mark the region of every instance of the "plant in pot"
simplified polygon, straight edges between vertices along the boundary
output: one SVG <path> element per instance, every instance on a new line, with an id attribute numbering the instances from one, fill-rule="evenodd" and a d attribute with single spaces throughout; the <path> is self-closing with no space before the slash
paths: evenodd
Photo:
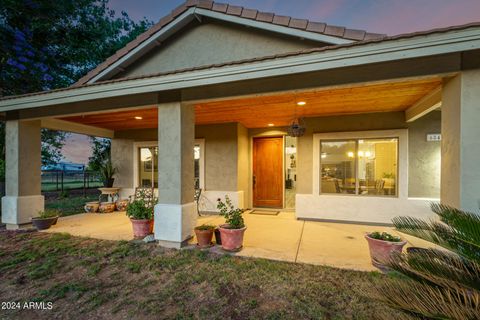
<path id="1" fill-rule="evenodd" d="M 373 232 L 365 235 L 365 237 L 368 243 L 369 247 L 372 264 L 376 267 L 380 269 L 386 269 L 386 265 L 389 261 L 391 256 L 395 253 L 401 253 L 406 241 L 402 240 L 400 237 L 391 235 L 391 234 L 384 232 Z"/>
<path id="2" fill-rule="evenodd" d="M 43 230 L 48 229 L 57 222 L 60 213 L 58 210 L 54 209 L 46 209 L 43 211 L 39 211 L 38 213 L 38 217 L 32 217 L 31 220 L 32 224 L 39 230 Z"/>
<path id="3" fill-rule="evenodd" d="M 212 246 L 212 239 L 215 228 L 215 226 L 203 224 L 202 225 L 195 227 L 194 230 L 197 239 L 198 245 L 198 247 L 202 249 L 204 248 L 208 248 Z"/>
<path id="4" fill-rule="evenodd" d="M 153 215 L 154 209 L 151 205 L 149 207 L 143 199 L 138 199 L 128 204 L 126 210 L 126 214 L 130 219 L 132 223 L 134 238 L 139 239 L 145 237 L 153 232 Z"/>
<path id="5" fill-rule="evenodd" d="M 114 178 L 113 178 L 116 173 L 118 173 L 118 169 L 117 168 L 113 166 L 110 156 L 107 156 L 100 167 L 100 173 L 104 186 L 105 187 L 109 188 L 113 187 L 114 182 Z"/>
<path id="6" fill-rule="evenodd" d="M 235 208 L 232 203 L 228 196 L 225 196 L 225 202 L 221 201 L 221 199 L 216 200 L 218 201 L 217 207 L 220 211 L 220 215 L 224 217 L 227 223 L 219 226 L 220 231 L 222 248 L 227 251 L 238 251 L 242 248 L 243 244 L 243 240 L 244 234 L 246 227 L 244 223 L 243 216 L 244 209 Z"/>

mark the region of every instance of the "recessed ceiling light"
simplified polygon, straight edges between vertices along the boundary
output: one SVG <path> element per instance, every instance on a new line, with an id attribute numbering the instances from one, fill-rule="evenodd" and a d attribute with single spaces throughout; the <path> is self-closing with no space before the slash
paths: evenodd
<path id="1" fill-rule="evenodd" d="M 298 101 L 297 104 L 298 106 L 302 106 L 306 105 L 306 102 L 304 101 Z"/>
<path id="2" fill-rule="evenodd" d="M 273 123 L 269 123 L 268 125 L 269 127 L 273 127 L 275 125 Z"/>
<path id="3" fill-rule="evenodd" d="M 144 118 L 140 116 L 138 116 L 133 117 L 137 120 L 141 120 Z"/>

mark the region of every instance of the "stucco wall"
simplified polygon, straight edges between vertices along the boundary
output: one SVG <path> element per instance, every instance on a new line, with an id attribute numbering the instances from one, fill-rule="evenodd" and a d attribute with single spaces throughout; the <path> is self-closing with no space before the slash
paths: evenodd
<path id="1" fill-rule="evenodd" d="M 320 46 L 319 43 L 287 37 L 231 24 L 209 21 L 200 24 L 196 23 L 188 27 L 163 43 L 157 48 L 142 58 L 116 77 L 136 76 L 208 65 L 287 52 Z"/>
<path id="2" fill-rule="evenodd" d="M 441 154 L 441 142 L 426 142 L 426 135 L 429 133 L 441 133 L 441 111 L 434 111 L 415 121 L 409 124 L 409 197 L 432 198 L 440 198 Z"/>
<path id="3" fill-rule="evenodd" d="M 115 175 L 115 179 L 114 186 L 124 188 L 134 188 L 134 174 L 133 145 L 134 141 L 130 139 L 112 139 L 111 148 L 111 152 L 112 162 L 115 167 L 118 168 L 118 174 Z"/>
<path id="4" fill-rule="evenodd" d="M 238 124 L 237 134 L 238 136 L 238 143 L 237 147 L 238 151 L 237 164 L 237 188 L 239 191 L 243 191 L 244 197 L 244 203 L 248 205 L 248 201 L 250 194 L 250 189 L 249 185 L 250 177 L 250 163 L 249 142 L 248 129 L 243 126 L 242 124 Z"/>

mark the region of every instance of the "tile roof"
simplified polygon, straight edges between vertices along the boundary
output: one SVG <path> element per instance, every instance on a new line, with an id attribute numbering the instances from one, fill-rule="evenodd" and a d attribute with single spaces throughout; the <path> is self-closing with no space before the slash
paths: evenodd
<path id="1" fill-rule="evenodd" d="M 190 8 L 195 7 L 244 18 L 283 26 L 336 37 L 356 41 L 360 41 L 368 39 L 378 39 L 385 38 L 386 34 L 371 33 L 361 30 L 348 29 L 344 27 L 333 26 L 323 23 L 277 15 L 267 12 L 259 12 L 258 10 L 240 7 L 222 3 L 217 3 L 207 0 L 187 0 L 150 28 L 106 60 L 88 73 L 74 84 L 75 87 L 86 83 L 149 38 L 155 33 L 177 18 L 180 15 Z"/>
<path id="2" fill-rule="evenodd" d="M 189 72 L 193 71 L 217 68 L 234 65 L 239 65 L 263 61 L 271 60 L 322 52 L 335 50 L 345 48 L 392 41 L 436 34 L 446 33 L 452 31 L 456 31 L 480 27 L 480 22 L 475 22 L 467 24 L 442 28 L 438 28 L 425 31 L 403 34 L 381 38 L 368 39 L 361 41 L 354 42 L 346 44 L 334 45 L 297 51 L 261 57 L 251 59 L 247 59 L 217 64 L 196 67 L 160 73 L 132 77 L 128 77 L 101 81 L 94 83 L 55 89 L 47 91 L 36 92 L 19 95 L 0 97 L 0 101 L 6 100 L 10 100 L 24 97 L 42 95 L 50 93 L 73 90 L 78 88 L 98 86 L 114 83 L 134 80 L 145 79 L 169 75 Z"/>

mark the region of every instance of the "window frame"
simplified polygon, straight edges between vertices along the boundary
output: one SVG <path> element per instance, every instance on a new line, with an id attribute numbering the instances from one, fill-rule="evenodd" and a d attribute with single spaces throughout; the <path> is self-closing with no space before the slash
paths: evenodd
<path id="1" fill-rule="evenodd" d="M 370 137 L 366 138 L 362 137 L 358 138 L 334 139 L 321 139 L 320 142 L 320 158 L 319 156 L 320 161 L 319 165 L 320 171 L 320 178 L 321 180 L 322 168 L 322 159 L 321 155 L 322 151 L 322 143 L 337 142 L 350 142 L 354 141 L 355 145 L 354 158 L 353 156 L 354 167 L 355 189 L 355 194 L 343 193 L 322 193 L 320 187 L 320 194 L 337 195 L 353 196 L 368 197 L 384 197 L 391 198 L 398 197 L 398 185 L 397 181 L 399 174 L 399 144 L 400 138 L 397 136 L 389 136 L 387 137 Z M 396 156 L 395 189 L 395 194 L 393 195 L 360 194 L 360 181 L 359 174 L 360 170 L 359 155 L 358 157 L 359 150 L 360 140 L 387 140 L 390 139 L 396 139 Z"/>
<path id="2" fill-rule="evenodd" d="M 389 130 L 354 131 L 344 132 L 339 132 L 317 133 L 313 134 L 313 150 L 312 190 L 312 195 L 329 196 L 339 197 L 344 196 L 349 197 L 354 196 L 360 198 L 381 198 L 385 199 L 404 198 L 408 198 L 408 129 L 393 129 Z M 337 193 L 321 193 L 321 141 L 369 140 L 372 139 L 393 139 L 397 139 L 397 152 L 396 185 L 395 195 L 380 195 L 368 194 L 364 195 Z M 358 175 L 358 159 L 355 160 L 355 171 L 356 183 L 359 184 Z M 356 154 L 358 158 L 358 152 L 356 149 Z"/>

